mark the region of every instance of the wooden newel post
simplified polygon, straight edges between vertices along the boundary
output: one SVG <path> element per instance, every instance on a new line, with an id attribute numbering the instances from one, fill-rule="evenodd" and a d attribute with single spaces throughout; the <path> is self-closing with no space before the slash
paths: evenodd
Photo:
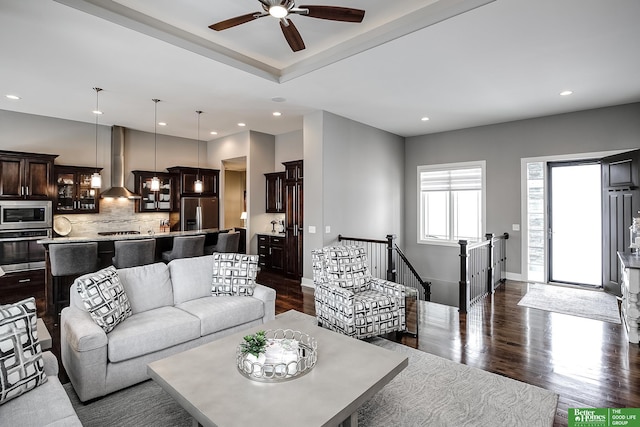
<path id="1" fill-rule="evenodd" d="M 488 250 L 489 250 L 488 257 L 487 283 L 487 288 L 486 290 L 487 294 L 494 292 L 494 263 L 495 259 L 494 248 L 495 243 L 494 238 L 494 233 L 486 233 L 485 238 L 490 242 Z"/>
<path id="2" fill-rule="evenodd" d="M 469 286 L 470 284 L 467 277 L 467 269 L 468 261 L 467 244 L 468 244 L 467 240 L 459 240 L 460 250 L 460 269 L 459 292 L 459 312 L 463 313 L 467 313 L 469 306 L 468 294 L 470 293 Z"/>
<path id="3" fill-rule="evenodd" d="M 396 271 L 394 258 L 393 253 L 394 247 L 394 240 L 396 236 L 390 234 L 386 236 L 387 244 L 387 268 L 386 277 L 388 281 L 395 282 L 396 278 Z"/>

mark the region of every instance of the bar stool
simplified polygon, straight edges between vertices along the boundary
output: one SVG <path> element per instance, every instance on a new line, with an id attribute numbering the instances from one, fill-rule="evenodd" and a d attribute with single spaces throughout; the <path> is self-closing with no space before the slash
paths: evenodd
<path id="1" fill-rule="evenodd" d="M 173 238 L 173 246 L 171 251 L 162 252 L 162 259 L 167 262 L 169 262 L 174 259 L 202 256 L 204 252 L 205 235 L 196 235 L 194 236 L 181 236 Z"/>
<path id="2" fill-rule="evenodd" d="M 228 252 L 233 253 L 237 253 L 239 245 L 240 237 L 240 233 L 236 232 L 230 232 L 226 233 L 222 233 L 218 234 L 218 239 L 216 245 L 208 246 L 204 249 L 206 254 L 211 254 L 215 252 L 221 253 Z"/>
<path id="3" fill-rule="evenodd" d="M 156 240 L 152 238 L 151 239 L 133 240 L 120 240 L 114 242 L 115 255 L 112 259 L 113 265 L 119 269 L 155 263 L 155 250 Z"/>
<path id="4" fill-rule="evenodd" d="M 84 274 L 96 271 L 98 264 L 98 242 L 89 242 L 87 243 L 79 243 L 53 244 L 49 245 L 50 268 L 52 277 L 52 282 L 53 304 L 56 317 L 58 316 L 63 306 L 69 304 L 69 296 L 68 294 L 70 282 L 63 280 L 72 276 L 73 280 L 78 277 Z"/>

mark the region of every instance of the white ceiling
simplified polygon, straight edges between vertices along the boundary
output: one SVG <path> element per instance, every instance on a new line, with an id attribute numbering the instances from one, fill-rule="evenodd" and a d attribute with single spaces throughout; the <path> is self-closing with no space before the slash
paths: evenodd
<path id="1" fill-rule="evenodd" d="M 403 136 L 410 136 L 640 101 L 640 1 L 636 0 L 393 0 L 312 0 L 312 4 L 361 8 L 367 10 L 363 24 L 335 22 L 294 15 L 293 19 L 308 48 L 298 54 L 290 51 L 275 19 L 267 17 L 217 33 L 206 28 L 209 24 L 262 9 L 258 0 L 22 0 L 0 0 L 0 109 L 94 123 L 95 85 L 104 89 L 100 94 L 101 124 L 113 124 L 150 132 L 154 131 L 154 98 L 159 98 L 158 120 L 168 122 L 158 133 L 196 139 L 197 135 L 197 110 L 202 110 L 200 138 L 210 139 L 249 129 L 277 135 L 302 128 L 302 115 L 322 109 Z M 568 88 L 575 93 L 563 98 L 557 94 Z M 13 102 L 3 95 L 18 94 L 22 99 Z M 286 98 L 285 102 L 273 102 L 274 97 Z M 282 117 L 272 117 L 275 110 L 282 112 Z"/>

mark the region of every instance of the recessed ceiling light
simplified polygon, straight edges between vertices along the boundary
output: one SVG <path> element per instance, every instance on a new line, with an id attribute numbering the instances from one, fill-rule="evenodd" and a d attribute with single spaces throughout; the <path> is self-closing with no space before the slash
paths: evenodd
<path id="1" fill-rule="evenodd" d="M 161 126 L 165 126 L 168 124 L 165 122 L 158 122 L 158 125 Z"/>
<path id="2" fill-rule="evenodd" d="M 560 92 L 560 96 L 568 96 L 574 93 L 572 92 L 574 91 L 567 90 Z"/>
<path id="3" fill-rule="evenodd" d="M 93 110 L 92 113 L 96 115 L 101 115 L 104 113 L 101 111 L 97 110 Z"/>
<path id="4" fill-rule="evenodd" d="M 272 113 L 274 115 L 272 116 L 278 117 L 282 115 L 282 113 L 277 111 L 276 111 Z"/>
<path id="5" fill-rule="evenodd" d="M 11 94 L 8 94 L 4 96 L 7 98 L 13 100 L 17 100 L 22 99 L 19 96 Z"/>
<path id="6" fill-rule="evenodd" d="M 212 135 L 216 135 L 219 133 L 215 131 L 211 131 L 210 134 Z"/>
<path id="7" fill-rule="evenodd" d="M 429 117 L 425 117 L 427 116 L 423 117 L 422 116 L 421 121 L 425 122 L 430 120 Z"/>
<path id="8" fill-rule="evenodd" d="M 245 127 L 246 125 L 245 123 L 239 122 L 241 123 L 236 124 L 241 127 Z"/>
<path id="9" fill-rule="evenodd" d="M 285 98 L 281 97 L 276 97 L 272 98 L 272 101 L 275 102 L 285 102 L 286 100 Z"/>

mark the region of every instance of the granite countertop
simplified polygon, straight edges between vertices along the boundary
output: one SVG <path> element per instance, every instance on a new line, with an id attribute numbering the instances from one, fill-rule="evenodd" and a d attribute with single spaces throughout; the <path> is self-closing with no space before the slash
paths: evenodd
<path id="1" fill-rule="evenodd" d="M 260 232 L 262 233 L 257 233 L 258 235 L 269 236 L 286 237 L 286 233 L 274 232 Z"/>
<path id="2" fill-rule="evenodd" d="M 75 236 L 59 237 L 38 240 L 37 243 L 44 244 L 74 243 L 87 242 L 112 241 L 121 240 L 131 240 L 151 238 L 158 238 L 182 236 L 202 234 L 216 233 L 221 230 L 217 228 L 212 228 L 210 229 L 184 231 L 162 232 L 156 232 L 152 234 L 145 233 L 135 234 L 111 235 L 105 236 L 96 234 L 88 234 Z"/>
<path id="3" fill-rule="evenodd" d="M 618 256 L 621 261 L 626 268 L 640 269 L 640 255 L 636 255 L 635 253 L 625 252 L 617 252 Z"/>

